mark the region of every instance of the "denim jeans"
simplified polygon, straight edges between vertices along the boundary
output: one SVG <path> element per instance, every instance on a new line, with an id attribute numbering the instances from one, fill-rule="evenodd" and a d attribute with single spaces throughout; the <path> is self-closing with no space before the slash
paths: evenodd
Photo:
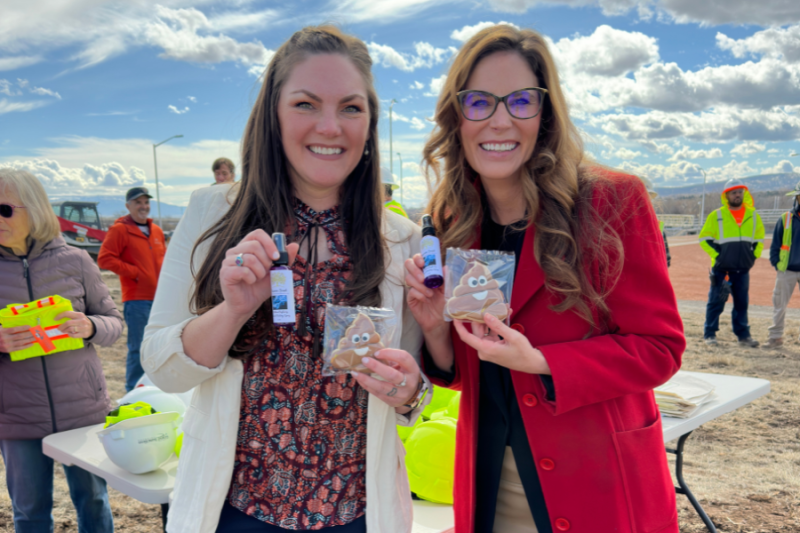
<path id="1" fill-rule="evenodd" d="M 52 533 L 54 529 L 54 522 L 52 514 L 53 500 L 53 471 L 54 461 L 42 453 L 42 438 L 29 440 L 0 440 L 0 449 L 5 463 L 7 488 L 12 502 L 14 525 L 16 533 Z M 77 513 L 79 533 L 113 533 L 114 527 L 105 480 L 90 473 L 76 466 L 64 467 L 71 497 Z"/>
<path id="2" fill-rule="evenodd" d="M 140 349 L 143 338 L 144 329 L 148 322 L 152 305 L 152 301 L 148 300 L 132 300 L 124 303 L 124 316 L 127 326 L 127 347 L 128 349 L 126 371 L 126 391 L 132 390 L 135 386 L 138 380 L 144 375 L 144 371 L 141 365 L 140 358 Z"/>
<path id="3" fill-rule="evenodd" d="M 719 298 L 725 276 L 729 277 L 731 288 L 731 294 L 733 298 L 732 327 L 734 333 L 740 341 L 750 337 L 750 331 L 748 323 L 749 285 L 749 271 L 735 271 L 713 270 L 714 281 L 711 285 L 708 298 L 704 328 L 704 338 L 715 337 L 719 327 L 719 317 L 723 311 L 726 302 Z"/>

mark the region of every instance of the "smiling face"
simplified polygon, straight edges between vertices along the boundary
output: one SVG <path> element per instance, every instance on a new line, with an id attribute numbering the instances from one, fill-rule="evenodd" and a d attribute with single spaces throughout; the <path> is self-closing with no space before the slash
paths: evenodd
<path id="1" fill-rule="evenodd" d="M 22 208 L 14 208 L 11 219 L 0 216 L 0 245 L 10 248 L 18 255 L 24 255 L 27 251 L 26 240 L 30 233 L 30 219 L 26 209 Z M 13 187 L 0 182 L 0 204 L 9 204 L 15 206 L 23 206 L 19 197 Z"/>
<path id="2" fill-rule="evenodd" d="M 150 200 L 148 197 L 143 195 L 126 203 L 126 206 L 130 214 L 134 221 L 140 224 L 146 223 L 150 212 Z"/>
<path id="3" fill-rule="evenodd" d="M 542 113 L 531 119 L 516 119 L 509 114 L 504 104 L 499 104 L 494 114 L 488 119 L 481 121 L 470 121 L 461 116 L 460 136 L 465 156 L 469 164 L 480 176 L 482 180 L 518 179 L 522 168 L 532 155 L 538 135 Z M 538 80 L 523 57 L 515 52 L 497 52 L 482 59 L 475 67 L 464 89 L 485 91 L 501 97 L 520 89 L 540 86 Z"/>
<path id="4" fill-rule="evenodd" d="M 350 59 L 339 54 L 316 54 L 295 65 L 281 91 L 278 107 L 278 111 L 283 147 L 288 161 L 289 171 L 295 191 L 299 198 L 307 203 L 306 198 L 316 198 L 338 192 L 339 188 L 355 168 L 363 156 L 368 135 L 370 115 L 364 79 Z"/>
<path id="5" fill-rule="evenodd" d="M 340 339 L 337 350 L 332 353 L 332 365 L 341 369 L 349 368 L 355 370 L 359 368 L 365 368 L 361 363 L 361 357 L 372 356 L 378 351 L 384 348 L 381 342 L 381 337 L 377 332 L 374 324 L 368 316 L 360 313 L 346 330 L 344 336 Z"/>
<path id="6" fill-rule="evenodd" d="M 485 265 L 475 262 L 473 266 L 464 273 L 458 285 L 454 290 L 453 295 L 457 297 L 469 295 L 474 299 L 478 301 L 482 301 L 486 299 L 490 290 L 499 290 L 499 284 L 492 276 L 490 271 Z"/>

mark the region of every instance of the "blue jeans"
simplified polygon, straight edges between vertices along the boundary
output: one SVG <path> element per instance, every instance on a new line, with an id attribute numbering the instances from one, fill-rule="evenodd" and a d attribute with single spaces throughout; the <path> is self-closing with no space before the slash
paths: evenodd
<path id="1" fill-rule="evenodd" d="M 127 336 L 127 347 L 128 349 L 126 371 L 126 391 L 132 390 L 135 386 L 138 380 L 144 375 L 144 371 L 141 365 L 140 358 L 140 349 L 143 338 L 144 330 L 148 322 L 150 313 L 152 306 L 152 301 L 146 300 L 132 300 L 124 303 L 124 318 L 128 327 Z"/>
<path id="2" fill-rule="evenodd" d="M 720 301 L 719 296 L 725 276 L 728 275 L 733 299 L 732 324 L 733 331 L 739 340 L 750 338 L 750 332 L 747 315 L 749 300 L 749 271 L 728 271 L 712 269 L 714 281 L 711 285 L 708 298 L 704 328 L 704 338 L 714 338 L 719 328 L 719 317 L 723 311 L 726 301 Z"/>
<path id="3" fill-rule="evenodd" d="M 54 461 L 42 453 L 42 438 L 29 440 L 0 440 L 0 449 L 5 462 L 7 488 L 12 502 L 14 525 L 16 533 L 52 533 L 54 529 L 54 522 L 52 514 L 53 500 L 53 471 Z M 64 466 L 71 497 L 77 513 L 79 533 L 113 533 L 114 525 L 105 480 L 90 473 L 76 466 Z"/>

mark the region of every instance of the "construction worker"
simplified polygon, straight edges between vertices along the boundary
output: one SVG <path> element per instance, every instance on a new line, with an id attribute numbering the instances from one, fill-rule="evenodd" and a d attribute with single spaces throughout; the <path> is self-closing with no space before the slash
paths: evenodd
<path id="1" fill-rule="evenodd" d="M 769 327 L 768 342 L 768 347 L 775 348 L 782 346 L 786 311 L 787 307 L 795 286 L 800 282 L 800 217 L 798 213 L 800 206 L 800 181 L 793 190 L 785 195 L 795 197 L 793 208 L 781 216 L 775 227 L 770 252 L 770 262 L 777 271 L 776 281 L 773 293 L 773 324 Z"/>
<path id="2" fill-rule="evenodd" d="M 659 228 L 661 232 L 665 247 L 666 256 L 667 262 L 667 266 L 670 267 L 671 263 L 671 257 L 668 244 L 667 237 L 665 231 L 665 225 L 663 221 L 659 220 Z M 653 202 L 658 195 L 652 183 L 649 179 L 644 177 L 639 177 L 645 185 L 648 193 Z"/>
<path id="3" fill-rule="evenodd" d="M 393 191 L 399 189 L 399 186 L 395 184 L 392 173 L 386 168 L 382 166 L 381 171 L 382 182 L 384 186 L 384 204 L 386 208 L 408 219 L 408 216 L 404 209 L 400 203 L 392 199 Z"/>
<path id="4" fill-rule="evenodd" d="M 741 180 L 732 179 L 727 182 L 721 195 L 722 207 L 710 213 L 699 235 L 701 247 L 710 255 L 712 264 L 710 275 L 711 284 L 704 327 L 704 338 L 706 345 L 717 346 L 716 332 L 719 328 L 719 317 L 726 303 L 728 288 L 733 297 L 732 326 L 741 346 L 756 347 L 760 344 L 751 337 L 747 318 L 749 282 L 749 271 L 762 251 L 765 232 L 761 218 L 755 210 L 752 197 L 748 189 Z"/>

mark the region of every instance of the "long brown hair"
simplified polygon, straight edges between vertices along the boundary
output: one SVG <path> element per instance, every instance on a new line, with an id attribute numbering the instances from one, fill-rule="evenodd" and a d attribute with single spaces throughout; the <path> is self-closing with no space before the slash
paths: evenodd
<path id="1" fill-rule="evenodd" d="M 219 278 L 220 266 L 228 249 L 234 246 L 251 231 L 260 228 L 270 234 L 277 231 L 295 233 L 296 223 L 293 211 L 294 191 L 283 146 L 277 109 L 282 88 L 295 66 L 312 54 L 340 54 L 350 59 L 361 74 L 365 83 L 370 114 L 369 129 L 364 155 L 343 184 L 340 195 L 340 210 L 345 238 L 353 267 L 349 280 L 339 301 L 366 306 L 380 306 L 381 299 L 379 287 L 384 278 L 384 240 L 381 230 L 383 219 L 382 191 L 380 183 L 377 124 L 379 116 L 379 105 L 371 71 L 372 63 L 366 46 L 361 40 L 345 34 L 334 26 L 325 25 L 305 28 L 297 32 L 276 51 L 268 66 L 260 93 L 247 123 L 242 144 L 242 168 L 238 194 L 227 214 L 201 236 L 193 251 L 193 255 L 204 240 L 213 239 L 214 244 L 196 275 L 196 288 L 192 298 L 192 310 L 201 315 L 223 301 Z M 264 302 L 256 314 L 257 323 L 265 335 L 271 329 L 272 319 L 269 302 Z"/>
<path id="2" fill-rule="evenodd" d="M 516 52 L 526 61 L 542 87 L 549 91 L 543 105 L 539 135 L 532 155 L 523 172 L 522 187 L 527 206 L 527 225 L 536 227 L 533 255 L 544 271 L 546 287 L 563 298 L 553 309 L 562 312 L 573 308 L 592 326 L 596 326 L 592 311 L 597 311 L 604 323 L 609 316 L 605 298 L 615 284 L 621 269 L 623 254 L 621 239 L 606 213 L 598 214 L 591 204 L 594 190 L 603 180 L 603 172 L 596 171 L 585 156 L 579 132 L 570 119 L 554 61 L 542 36 L 531 30 L 520 30 L 503 24 L 481 30 L 462 47 L 451 66 L 436 107 L 436 126 L 423 151 L 423 167 L 428 177 L 433 172 L 438 182 L 428 207 L 434 218 L 443 248 L 472 245 L 484 215 L 477 183 L 479 177 L 466 160 L 460 136 L 461 113 L 457 92 L 464 89 L 476 65 L 485 58 L 499 52 Z"/>

